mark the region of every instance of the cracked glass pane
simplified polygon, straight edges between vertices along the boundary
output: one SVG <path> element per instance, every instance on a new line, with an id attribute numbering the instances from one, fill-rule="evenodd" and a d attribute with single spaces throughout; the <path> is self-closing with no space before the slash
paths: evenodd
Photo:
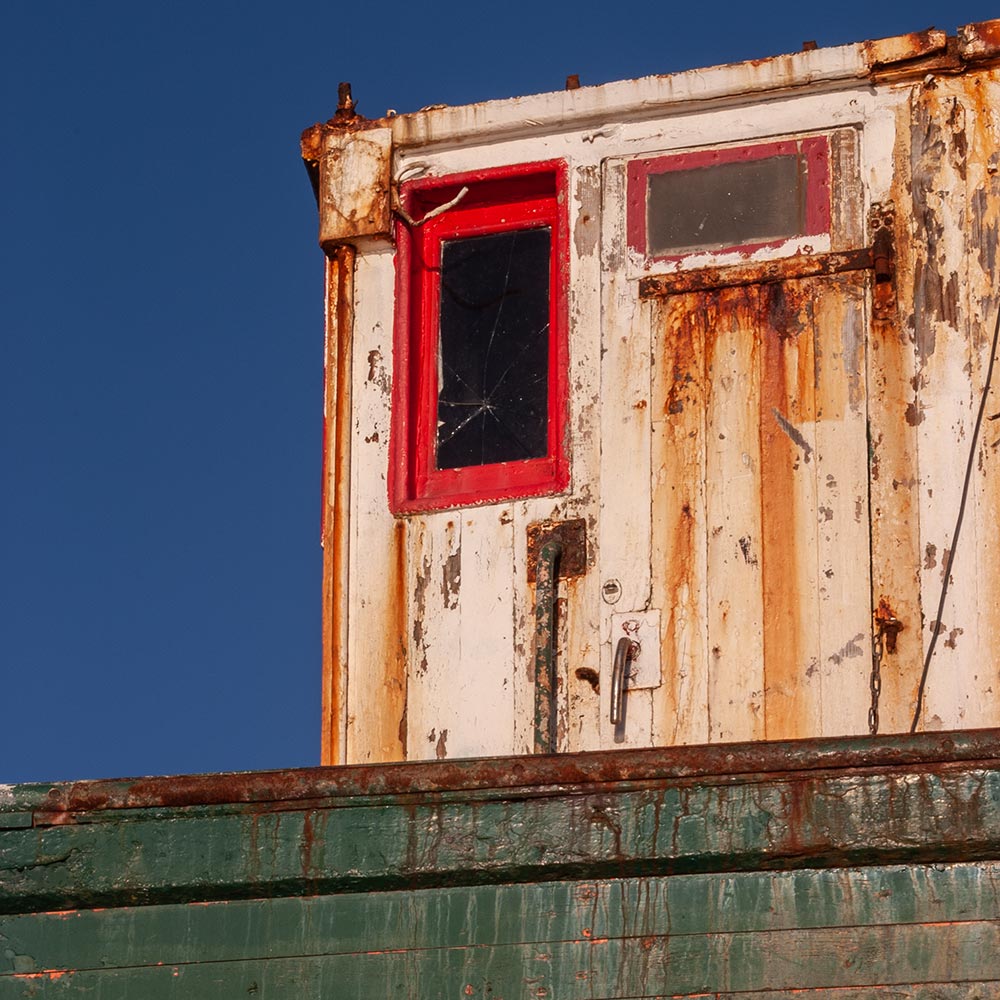
<path id="1" fill-rule="evenodd" d="M 548 366 L 550 302 L 549 275 L 552 233 L 547 227 L 450 240 L 442 243 L 438 397 L 437 464 L 439 470 L 545 457 L 548 449 Z"/>
<path id="2" fill-rule="evenodd" d="M 648 253 L 654 256 L 700 249 L 724 248 L 789 238 L 806 233 L 807 166 L 804 157 L 792 154 L 651 174 L 648 178 Z"/>

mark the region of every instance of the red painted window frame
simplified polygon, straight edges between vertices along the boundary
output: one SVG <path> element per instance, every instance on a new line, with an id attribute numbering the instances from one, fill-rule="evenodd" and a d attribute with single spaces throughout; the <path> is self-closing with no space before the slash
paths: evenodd
<path id="1" fill-rule="evenodd" d="M 630 248 L 651 261 L 675 261 L 697 254 L 751 253 L 763 248 L 780 246 L 789 239 L 829 233 L 831 217 L 830 194 L 830 149 L 828 137 L 824 135 L 685 153 L 633 160 L 628 165 L 627 194 L 627 237 Z M 797 237 L 719 248 L 686 250 L 679 253 L 653 256 L 647 251 L 647 181 L 649 176 L 675 170 L 686 170 L 735 162 L 756 160 L 791 154 L 804 156 L 808 167 L 808 180 L 806 190 L 806 232 Z"/>
<path id="2" fill-rule="evenodd" d="M 568 297 L 569 241 L 567 209 L 567 168 L 564 161 L 547 161 L 410 181 L 401 185 L 400 200 L 407 215 L 418 221 L 468 188 L 468 193 L 455 205 L 418 227 L 397 220 L 396 303 L 390 458 L 388 485 L 390 508 L 396 514 L 504 501 L 564 491 L 570 482 L 566 439 L 568 403 Z M 547 454 L 541 458 L 451 469 L 436 469 L 437 365 L 439 342 L 439 282 L 437 276 L 442 242 L 447 239 L 547 226 L 552 234 L 549 282 L 548 407 Z"/>

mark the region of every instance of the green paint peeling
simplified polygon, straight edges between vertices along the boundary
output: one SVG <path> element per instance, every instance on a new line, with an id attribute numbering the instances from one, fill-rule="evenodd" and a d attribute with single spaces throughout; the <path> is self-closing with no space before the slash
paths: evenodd
<path id="1" fill-rule="evenodd" d="M 212 783 L 203 800 L 174 784 L 15 788 L 9 810 L 29 814 L 33 825 L 0 827 L 0 1000 L 17 997 L 266 998 L 567 998 L 729 995 L 777 1000 L 793 989 L 810 989 L 810 1000 L 854 1000 L 890 982 L 901 996 L 953 1000 L 1000 996 L 1000 840 L 1000 757 L 923 737 L 880 742 L 873 767 L 847 742 L 789 746 L 788 767 L 761 771 L 682 764 L 693 750 L 659 751 L 657 756 L 605 755 L 485 762 L 476 782 L 452 762 L 383 769 L 285 773 L 279 795 L 254 791 L 280 776 L 227 777 L 228 801 Z M 556 767 L 590 768 L 596 780 L 554 782 Z M 763 762 L 781 763 L 781 744 L 757 749 Z M 330 782 L 342 773 L 342 795 Z"/>

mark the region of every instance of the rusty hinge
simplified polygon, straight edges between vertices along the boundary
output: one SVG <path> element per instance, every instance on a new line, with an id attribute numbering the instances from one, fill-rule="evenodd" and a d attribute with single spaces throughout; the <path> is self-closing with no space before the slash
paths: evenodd
<path id="1" fill-rule="evenodd" d="M 893 201 L 872 203 L 868 216 L 868 233 L 872 253 L 874 277 L 873 302 L 873 318 L 884 321 L 892 319 L 896 313 L 896 284 L 895 280 L 896 260 L 895 237 L 895 210 Z"/>

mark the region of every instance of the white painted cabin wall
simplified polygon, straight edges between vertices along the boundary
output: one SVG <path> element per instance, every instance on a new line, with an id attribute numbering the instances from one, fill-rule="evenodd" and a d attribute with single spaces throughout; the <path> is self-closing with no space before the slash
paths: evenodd
<path id="1" fill-rule="evenodd" d="M 663 669 L 676 671 L 676 683 L 632 694 L 626 746 L 761 738 L 768 734 L 753 706 L 762 689 L 761 611 L 751 600 L 721 623 L 719 589 L 708 567 L 749 577 L 738 586 L 754 591 L 753 567 L 727 558 L 732 540 L 762 530 L 738 476 L 725 481 L 713 470 L 758 460 L 739 401 L 759 391 L 759 373 L 738 330 L 722 332 L 729 371 L 717 373 L 721 389 L 686 435 L 657 417 L 657 391 L 650 365 L 655 306 L 639 300 L 636 280 L 649 269 L 623 245 L 623 157 L 850 128 L 858 130 L 857 165 L 862 203 L 838 221 L 851 246 L 866 241 L 861 226 L 870 204 L 895 199 L 898 213 L 912 214 L 913 202 L 904 202 L 910 116 L 921 108 L 938 121 L 950 99 L 970 140 L 967 178 L 946 163 L 928 196 L 949 227 L 938 263 L 960 275 L 962 306 L 956 324 L 935 320 L 933 355 L 915 362 L 910 331 L 872 327 L 870 348 L 858 362 L 869 386 L 869 415 L 881 475 L 871 482 L 873 599 L 894 594 L 909 621 L 884 682 L 883 732 L 903 729 L 929 631 L 919 625 L 921 610 L 929 623 L 939 590 L 942 558 L 952 530 L 975 407 L 985 370 L 997 278 L 969 226 L 977 191 L 989 191 L 978 225 L 996 232 L 998 214 L 996 159 L 1000 129 L 995 111 L 983 122 L 983 108 L 1000 107 L 995 81 L 973 101 L 964 80 L 934 88 L 845 82 L 856 47 L 826 51 L 828 91 L 736 96 L 707 74 L 702 101 L 659 114 L 645 90 L 661 95 L 663 80 L 616 85 L 636 120 L 613 122 L 593 108 L 585 125 L 569 128 L 557 94 L 496 103 L 496 118 L 470 120 L 466 109 L 443 111 L 448 128 L 396 126 L 393 177 L 448 173 L 558 158 L 568 162 L 570 181 L 570 382 L 571 486 L 566 495 L 392 518 L 386 495 L 394 288 L 392 250 L 374 245 L 359 247 L 356 289 L 352 527 L 346 760 L 431 757 L 529 752 L 533 725 L 533 586 L 527 583 L 525 532 L 533 521 L 584 517 L 588 523 L 589 572 L 559 587 L 566 601 L 560 659 L 560 749 L 613 747 L 608 711 L 612 613 L 658 606 L 671 641 L 662 648 Z M 997 455 L 989 432 L 983 442 L 945 624 L 957 639 L 938 644 L 923 723 L 930 728 L 999 723 L 997 669 L 969 651 L 995 650 L 1000 628 L 1000 576 L 992 567 L 1000 512 Z M 676 522 L 684 505 L 723 525 L 710 548 L 694 552 L 688 588 L 670 604 L 664 582 L 651 567 L 677 562 L 681 535 L 652 531 L 651 509 Z M 814 735 L 860 731 L 857 704 L 839 698 L 841 681 L 823 666 L 817 679 L 819 709 L 808 725 Z M 733 676 L 708 670 L 709 644 L 699 623 L 714 618 L 713 632 L 746 653 L 746 671 Z M 899 424 L 905 384 L 918 376 L 924 420 L 913 430 Z M 913 251 L 901 245 L 898 279 L 901 315 L 912 316 Z M 682 486 L 648 468 L 654 449 L 692 471 Z M 845 633 L 835 614 L 821 623 L 818 649 L 841 648 Z M 851 299 L 843 329 L 868 327 L 867 304 Z M 851 478 L 847 457 L 829 446 L 829 470 L 839 484 Z M 724 423 L 747 448 L 698 441 Z M 601 599 L 602 584 L 611 577 L 623 586 L 614 606 Z M 857 483 L 832 499 L 853 513 Z M 575 674 L 578 670 L 600 673 L 600 694 Z M 685 94 L 696 92 L 700 77 L 684 73 Z M 456 146 L 447 136 L 463 128 L 473 137 Z M 833 552 L 843 540 L 829 533 L 819 543 Z M 831 608 L 846 600 L 835 588 L 824 597 Z M 707 532 L 707 520 L 693 526 L 694 537 Z M 867 673 L 868 652 L 853 667 Z M 817 551 L 816 574 L 827 558 Z"/>

